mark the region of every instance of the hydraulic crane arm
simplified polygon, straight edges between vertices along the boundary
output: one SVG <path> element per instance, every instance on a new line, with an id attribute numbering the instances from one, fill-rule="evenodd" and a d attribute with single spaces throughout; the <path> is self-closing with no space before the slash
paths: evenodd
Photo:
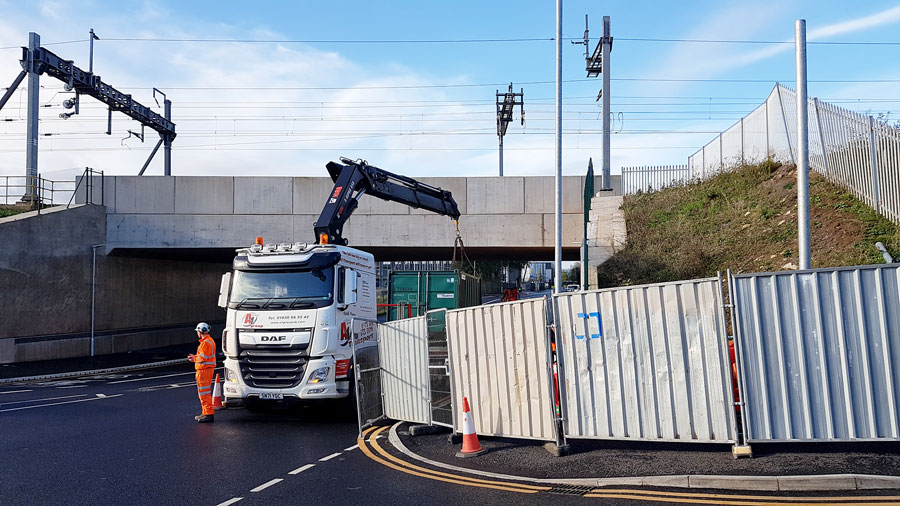
<path id="1" fill-rule="evenodd" d="M 419 182 L 411 178 L 391 173 L 370 165 L 361 160 L 354 161 L 341 157 L 341 163 L 329 162 L 326 167 L 335 185 L 314 227 L 317 243 L 324 243 L 346 245 L 348 241 L 342 237 L 343 226 L 358 205 L 359 198 L 366 193 L 384 200 L 398 202 L 414 208 L 420 208 L 455 219 L 459 219 L 460 213 L 451 192 Z"/>

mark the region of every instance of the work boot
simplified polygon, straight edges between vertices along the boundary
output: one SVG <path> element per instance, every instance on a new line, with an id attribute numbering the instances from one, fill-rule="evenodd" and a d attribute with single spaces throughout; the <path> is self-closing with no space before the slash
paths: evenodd
<path id="1" fill-rule="evenodd" d="M 199 419 L 203 416 L 205 416 L 201 414 L 199 415 L 195 415 L 195 421 L 199 421 Z"/>
<path id="2" fill-rule="evenodd" d="M 214 416 L 212 415 L 202 415 L 197 418 L 197 422 L 200 423 L 209 423 L 214 422 Z"/>

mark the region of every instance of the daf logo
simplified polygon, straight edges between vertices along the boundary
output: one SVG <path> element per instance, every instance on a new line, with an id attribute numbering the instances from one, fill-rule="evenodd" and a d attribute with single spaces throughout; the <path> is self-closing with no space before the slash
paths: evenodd
<path id="1" fill-rule="evenodd" d="M 265 342 L 281 342 L 286 341 L 287 337 L 283 335 L 279 336 L 270 336 L 262 335 L 264 336 L 260 336 L 260 341 Z"/>

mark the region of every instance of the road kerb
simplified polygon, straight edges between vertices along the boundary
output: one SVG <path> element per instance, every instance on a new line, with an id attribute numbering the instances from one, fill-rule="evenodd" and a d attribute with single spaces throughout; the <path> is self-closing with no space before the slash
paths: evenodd
<path id="1" fill-rule="evenodd" d="M 476 470 L 432 460 L 415 453 L 403 444 L 396 430 L 403 422 L 397 422 L 391 428 L 389 434 L 389 442 L 402 453 L 421 462 L 450 470 L 494 478 L 541 484 L 581 485 L 602 487 L 617 486 L 643 486 L 700 489 L 731 490 L 806 491 L 814 491 L 900 489 L 900 477 L 883 475 L 840 474 L 784 476 L 723 475 L 690 475 L 644 476 L 597 478 L 556 478 L 542 479 Z"/>
<path id="2" fill-rule="evenodd" d="M 896 476 L 874 475 L 860 475 L 855 475 L 857 490 L 890 489 L 900 489 L 900 477 Z"/>
<path id="3" fill-rule="evenodd" d="M 100 369 L 50 374 L 13 378 L 8 378 L 0 379 L 0 384 L 23 383 L 39 381 L 53 380 L 112 373 L 129 371 L 159 367 L 178 364 L 187 362 L 184 358 L 164 361 Z"/>
<path id="4" fill-rule="evenodd" d="M 777 477 L 771 476 L 732 476 L 710 475 L 691 475 L 689 478 L 689 488 L 702 489 L 720 489 L 735 488 L 734 481 L 740 482 L 740 490 L 769 491 L 778 491 L 779 489 Z"/>

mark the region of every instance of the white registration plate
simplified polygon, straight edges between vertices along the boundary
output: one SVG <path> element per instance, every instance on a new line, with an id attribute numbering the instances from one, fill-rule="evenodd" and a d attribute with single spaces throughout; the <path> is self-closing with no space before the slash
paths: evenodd
<path id="1" fill-rule="evenodd" d="M 261 400 L 282 400 L 283 398 L 283 394 L 281 393 L 262 393 L 258 395 Z"/>

